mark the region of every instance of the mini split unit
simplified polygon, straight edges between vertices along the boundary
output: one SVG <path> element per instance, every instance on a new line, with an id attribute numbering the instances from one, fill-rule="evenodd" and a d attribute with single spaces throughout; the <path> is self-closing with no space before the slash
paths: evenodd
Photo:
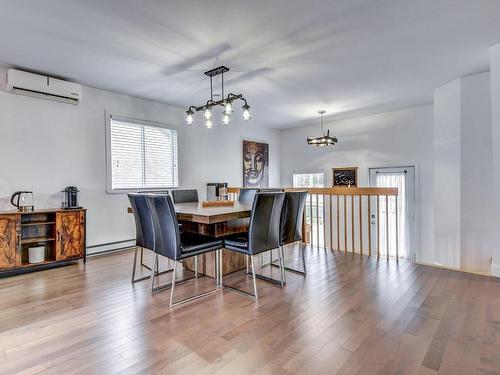
<path id="1" fill-rule="evenodd" d="M 6 87 L 7 91 L 12 93 L 30 96 L 78 105 L 81 99 L 81 85 L 46 76 L 35 74 L 13 69 L 9 69 L 7 73 L 7 83 Z"/>

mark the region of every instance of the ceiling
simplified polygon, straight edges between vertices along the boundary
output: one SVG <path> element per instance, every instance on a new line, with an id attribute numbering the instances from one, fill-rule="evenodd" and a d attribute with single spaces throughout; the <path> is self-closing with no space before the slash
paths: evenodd
<path id="1" fill-rule="evenodd" d="M 252 1 L 76 0 L 0 0 L 3 17 L 0 23 L 0 65 L 13 66 L 59 76 L 92 86 L 185 107 L 205 103 L 209 93 L 209 82 L 203 71 L 224 64 L 232 70 L 224 76 L 226 88 L 235 93 L 243 93 L 252 107 L 255 123 L 276 128 L 290 127 L 306 123 L 317 123 L 317 109 L 324 109 L 334 118 L 393 110 L 432 102 L 433 89 L 460 76 L 488 69 L 488 47 L 500 41 L 500 0 L 256 0 Z"/>

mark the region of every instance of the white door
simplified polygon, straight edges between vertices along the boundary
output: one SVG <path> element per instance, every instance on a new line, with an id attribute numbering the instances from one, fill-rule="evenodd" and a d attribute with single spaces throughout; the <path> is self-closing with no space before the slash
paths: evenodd
<path id="1" fill-rule="evenodd" d="M 415 241 L 416 237 L 415 214 L 415 167 L 370 168 L 369 174 L 371 187 L 397 187 L 399 192 L 398 197 L 398 226 L 399 230 L 398 237 L 398 249 L 399 257 L 404 259 L 415 260 Z M 395 233 L 396 227 L 395 213 L 396 207 L 394 198 L 389 197 L 388 208 L 389 213 L 388 228 L 389 236 L 386 235 L 386 208 L 385 197 L 380 197 L 380 203 L 379 224 L 377 223 L 376 206 L 372 205 L 371 219 L 372 233 L 376 233 L 377 225 L 380 225 L 380 236 L 379 243 L 381 255 L 392 257 L 396 257 L 396 237 Z M 377 241 L 377 237 L 372 240 Z M 376 247 L 376 243 L 372 245 Z"/>

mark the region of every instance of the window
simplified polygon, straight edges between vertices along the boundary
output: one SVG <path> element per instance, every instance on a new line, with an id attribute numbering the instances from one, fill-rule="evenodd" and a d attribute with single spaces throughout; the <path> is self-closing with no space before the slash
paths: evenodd
<path id="1" fill-rule="evenodd" d="M 108 191 L 112 192 L 143 189 L 173 188 L 178 186 L 178 166 L 177 131 L 165 128 L 160 125 L 121 117 L 109 116 L 108 137 Z"/>
<path id="2" fill-rule="evenodd" d="M 324 173 L 305 173 L 297 174 L 293 173 L 293 187 L 324 187 Z"/>

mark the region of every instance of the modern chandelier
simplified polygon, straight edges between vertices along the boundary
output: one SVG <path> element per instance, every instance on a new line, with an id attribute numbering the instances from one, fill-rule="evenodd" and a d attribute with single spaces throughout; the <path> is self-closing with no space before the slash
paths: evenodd
<path id="1" fill-rule="evenodd" d="M 332 146 L 336 144 L 337 142 L 337 138 L 329 135 L 330 130 L 328 130 L 325 136 L 324 130 L 323 117 L 326 112 L 325 110 L 321 110 L 317 112 L 320 114 L 320 124 L 322 137 L 307 137 L 307 141 L 308 145 L 311 145 L 319 147 L 332 145 Z"/>
<path id="2" fill-rule="evenodd" d="M 225 126 L 229 125 L 231 119 L 231 115 L 233 111 L 233 102 L 236 100 L 240 100 L 244 102 L 242 109 L 243 109 L 242 116 L 245 121 L 247 121 L 251 119 L 250 107 L 247 103 L 246 99 L 240 94 L 229 93 L 225 99 L 224 96 L 224 73 L 229 71 L 229 67 L 221 66 L 203 73 L 210 78 L 210 92 L 211 90 L 210 98 L 205 105 L 199 106 L 190 106 L 186 112 L 186 116 L 185 120 L 188 125 L 192 125 L 194 121 L 194 112 L 203 111 L 204 115 L 206 128 L 211 129 L 213 126 L 213 113 L 212 108 L 220 106 L 225 109 L 222 113 L 222 121 Z M 213 86 L 213 77 L 217 76 L 221 74 L 221 95 L 222 99 L 214 101 Z"/>

